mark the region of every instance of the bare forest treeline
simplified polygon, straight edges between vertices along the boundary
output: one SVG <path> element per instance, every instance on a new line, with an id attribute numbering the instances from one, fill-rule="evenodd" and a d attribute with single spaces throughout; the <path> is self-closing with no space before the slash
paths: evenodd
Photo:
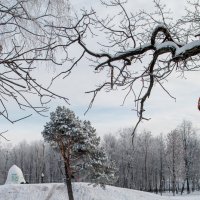
<path id="1" fill-rule="evenodd" d="M 185 192 L 189 193 L 200 188 L 200 139 L 190 121 L 183 121 L 176 129 L 172 130 L 166 135 L 160 134 L 159 136 L 155 136 L 149 131 L 145 130 L 135 135 L 134 140 L 131 135 L 133 129 L 124 129 L 115 134 L 108 134 L 103 137 L 102 145 L 105 149 L 109 158 L 115 161 L 118 169 L 117 180 L 115 186 L 123 187 L 158 193 L 169 191 L 173 192 L 175 194 L 179 192 L 181 193 Z M 30 143 L 24 141 L 15 146 L 8 145 L 2 143 L 0 146 L 0 184 L 4 184 L 9 169 L 14 163 L 21 168 L 28 183 L 55 182 L 64 182 L 63 161 L 59 153 L 55 152 L 50 146 L 42 141 L 38 141 Z M 80 177 L 76 176 L 73 181 L 90 181 Z M 43 173 L 45 177 L 41 177 Z"/>
<path id="2" fill-rule="evenodd" d="M 63 182 L 63 172 L 62 168 L 63 163 L 59 153 L 55 152 L 50 146 L 42 141 L 36 141 L 29 144 L 25 141 L 24 141 L 13 147 L 10 145 L 1 145 L 0 152 L 1 161 L 0 164 L 0 184 L 4 184 L 7 177 L 7 174 L 10 167 L 15 164 L 22 169 L 25 179 L 29 183 L 53 182 Z M 42 172 L 45 175 L 42 178 Z"/>
<path id="3" fill-rule="evenodd" d="M 197 132 L 193 127 L 191 122 L 187 121 L 183 121 L 177 128 L 171 131 L 166 135 L 160 134 L 159 136 L 155 136 L 149 131 L 143 131 L 137 134 L 133 140 L 131 136 L 132 129 L 125 129 L 120 131 L 119 134 L 109 134 L 105 135 L 103 145 L 111 159 L 114 159 L 119 169 L 118 177 L 118 181 L 116 182 L 116 186 L 158 193 L 170 191 L 174 194 L 186 192 L 189 193 L 195 190 L 200 190 L 200 138 L 197 134 Z"/>

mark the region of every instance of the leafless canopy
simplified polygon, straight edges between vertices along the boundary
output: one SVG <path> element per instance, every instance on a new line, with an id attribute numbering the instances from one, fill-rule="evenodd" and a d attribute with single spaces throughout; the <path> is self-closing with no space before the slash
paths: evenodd
<path id="1" fill-rule="evenodd" d="M 1 67 L 0 74 L 0 114 L 12 123 L 21 119 L 28 117 L 29 115 L 14 120 L 10 118 L 8 110 L 8 101 L 14 101 L 20 109 L 25 109 L 30 108 L 42 115 L 48 108 L 48 102 L 57 97 L 68 103 L 68 99 L 53 92 L 50 88 L 54 80 L 60 76 L 66 77 L 71 73 L 73 69 L 82 59 L 87 58 L 90 63 L 94 68 L 95 72 L 104 74 L 107 73 L 106 81 L 93 90 L 86 92 L 92 94 L 93 96 L 88 108 L 91 108 L 98 93 L 102 90 L 106 89 L 106 91 L 121 89 L 126 91 L 123 104 L 129 95 L 133 95 L 138 119 L 133 134 L 133 136 L 139 123 L 143 120 L 149 120 L 144 115 L 144 104 L 150 95 L 156 83 L 159 85 L 171 96 L 163 84 L 169 75 L 174 71 L 182 73 L 192 70 L 198 70 L 199 68 L 197 61 L 199 61 L 200 43 L 198 39 L 200 23 L 199 22 L 199 13 L 200 6 L 198 2 L 191 3 L 191 10 L 187 10 L 186 16 L 174 22 L 170 16 L 170 12 L 161 4 L 159 0 L 154 1 L 155 7 L 155 11 L 151 13 L 140 11 L 136 13 L 131 13 L 128 8 L 126 2 L 121 0 L 113 0 L 109 2 L 101 2 L 105 7 L 109 7 L 117 15 L 102 18 L 93 10 L 87 11 L 83 9 L 81 15 L 77 12 L 74 17 L 68 17 L 69 8 L 68 1 L 64 0 L 53 1 L 51 0 L 10 0 L 12 1 L 2 0 L 0 4 L 0 63 Z M 67 63 L 68 68 L 60 72 L 52 80 L 49 87 L 46 87 L 35 78 L 33 71 L 39 66 L 43 66 L 43 61 L 57 65 Z M 70 48 L 77 48 L 82 51 L 73 58 L 69 56 Z M 32 96 L 39 97 L 40 101 L 39 105 L 35 105 L 31 100 Z M 62 60 L 60 54 L 58 57 L 56 52 L 62 52 Z"/>
<path id="2" fill-rule="evenodd" d="M 43 115 L 43 114 L 48 108 L 47 103 L 53 98 L 57 97 L 67 102 L 67 98 L 60 96 L 52 91 L 49 87 L 44 87 L 38 80 L 34 78 L 33 72 L 39 66 L 44 67 L 44 62 L 49 64 L 62 64 L 62 62 L 57 62 L 55 58 L 54 51 L 55 48 L 58 44 L 58 36 L 52 34 L 52 28 L 46 26 L 50 24 L 59 25 L 61 20 L 65 21 L 65 25 L 67 25 L 66 21 L 68 9 L 67 1 L 62 0 L 56 1 L 46 0 L 42 1 L 38 0 L 2 0 L 0 3 L 0 68 L 1 66 L 0 75 L 0 115 L 7 119 L 12 123 L 30 116 L 28 115 L 15 119 L 11 119 L 8 109 L 11 102 L 15 102 L 20 109 L 24 110 L 30 108 L 39 114 Z M 39 105 L 35 105 L 31 100 L 34 96 L 40 99 Z M 61 15 L 65 12 L 65 16 Z"/>
<path id="3" fill-rule="evenodd" d="M 131 93 L 135 98 L 134 100 L 138 117 L 138 121 L 133 132 L 133 136 L 139 123 L 143 120 L 148 120 L 144 115 L 144 104 L 150 95 L 155 84 L 159 85 L 172 97 L 163 84 L 169 75 L 174 71 L 182 73 L 187 71 L 200 69 L 197 63 L 199 59 L 200 47 L 200 41 L 194 36 L 198 34 L 199 26 L 198 17 L 199 13 L 191 9 L 185 17 L 174 22 L 169 11 L 165 10 L 165 6 L 156 0 L 154 1 L 155 7 L 155 12 L 149 13 L 142 11 L 135 13 L 131 13 L 128 9 L 125 2 L 118 0 L 113 0 L 109 3 L 101 1 L 104 6 L 116 10 L 111 13 L 119 12 L 114 16 L 108 16 L 103 19 L 99 17 L 97 13 L 93 10 L 89 11 L 84 10 L 81 16 L 77 15 L 73 20 L 72 26 L 56 26 L 54 31 L 64 40 L 67 48 L 73 46 L 82 50 L 81 54 L 77 56 L 73 63 L 65 73 L 68 74 L 84 57 L 88 58 L 90 64 L 94 66 L 95 72 L 101 73 L 106 70 L 107 74 L 107 81 L 104 82 L 95 89 L 86 93 L 93 93 L 93 97 L 87 109 L 91 108 L 97 94 L 104 89 L 108 91 L 120 88 L 127 91 L 124 102 Z M 200 5 L 197 3 L 191 5 L 197 10 L 199 10 Z M 93 43 L 91 46 L 91 39 Z"/>

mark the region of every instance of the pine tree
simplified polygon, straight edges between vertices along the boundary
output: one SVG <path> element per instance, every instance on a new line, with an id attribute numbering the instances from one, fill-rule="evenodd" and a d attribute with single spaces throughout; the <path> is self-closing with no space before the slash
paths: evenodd
<path id="1" fill-rule="evenodd" d="M 100 138 L 96 136 L 96 131 L 91 125 L 90 121 L 83 121 L 79 120 L 79 118 L 75 116 L 74 112 L 64 107 L 58 106 L 56 111 L 51 113 L 50 118 L 50 122 L 46 123 L 44 130 L 42 134 L 46 142 L 50 143 L 54 149 L 59 151 L 64 161 L 64 168 L 66 179 L 66 183 L 68 191 L 69 200 L 74 200 L 71 181 L 72 182 L 73 177 L 80 176 L 88 177 L 94 183 L 103 185 L 105 183 L 109 183 L 115 180 L 115 170 L 113 162 L 109 162 L 102 148 L 100 148 Z"/>

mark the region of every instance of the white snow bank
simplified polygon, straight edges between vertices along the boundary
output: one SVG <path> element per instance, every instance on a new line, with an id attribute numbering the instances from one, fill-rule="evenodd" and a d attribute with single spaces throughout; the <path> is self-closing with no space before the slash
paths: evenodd
<path id="1" fill-rule="evenodd" d="M 21 169 L 15 165 L 13 165 L 9 170 L 8 172 L 7 179 L 5 184 L 17 184 L 26 183 L 26 181 L 25 180 Z"/>
<path id="2" fill-rule="evenodd" d="M 152 194 L 150 193 L 133 190 L 107 186 L 105 190 L 98 186 L 94 187 L 85 183 L 73 183 L 74 196 L 75 200 L 183 200 L 200 200 L 200 195 L 188 195 L 176 197 L 162 197 L 159 195 Z M 0 200 L 67 200 L 67 190 L 64 184 L 26 184 L 24 185 L 6 185 L 0 186 Z"/>

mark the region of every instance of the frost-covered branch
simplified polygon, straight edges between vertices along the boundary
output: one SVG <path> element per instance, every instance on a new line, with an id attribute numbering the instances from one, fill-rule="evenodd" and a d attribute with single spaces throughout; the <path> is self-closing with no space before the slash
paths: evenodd
<path id="1" fill-rule="evenodd" d="M 116 16 L 107 16 L 102 20 L 94 10 L 89 11 L 83 11 L 81 18 L 76 17 L 70 27 L 58 26 L 54 28 L 66 42 L 66 48 L 76 47 L 82 49 L 82 53 L 77 56 L 75 64 L 78 65 L 83 58 L 87 58 L 97 73 L 107 72 L 106 81 L 93 90 L 86 92 L 94 94 L 88 108 L 91 108 L 98 93 L 104 89 L 108 91 L 121 88 L 123 90 L 127 91 L 127 95 L 124 96 L 124 102 L 129 94 L 133 94 L 135 98 L 133 103 L 136 103 L 136 109 L 138 116 L 138 121 L 133 132 L 133 136 L 139 123 L 143 120 L 148 120 L 144 115 L 145 110 L 144 105 L 147 100 L 150 96 L 155 84 L 158 83 L 171 98 L 171 95 L 163 85 L 163 81 L 174 71 L 184 73 L 184 71 L 195 70 L 199 68 L 196 62 L 199 60 L 200 46 L 200 41 L 193 37 L 198 33 L 191 34 L 184 28 L 186 22 L 179 20 L 174 23 L 170 16 L 170 12 L 165 10 L 165 6 L 158 1 L 154 1 L 156 9 L 154 13 L 148 13 L 143 11 L 133 14 L 127 10 L 125 2 L 119 0 L 115 0 L 109 3 L 101 2 L 106 6 L 116 10 Z M 74 63 L 64 75 L 68 75 L 74 67 Z M 149 60 L 147 64 L 147 59 Z"/>
<path id="2" fill-rule="evenodd" d="M 10 105 L 10 102 L 14 102 L 18 107 L 19 109 L 24 110 L 30 109 L 41 115 L 48 110 L 48 104 L 52 99 L 57 98 L 62 99 L 68 103 L 68 99 L 52 91 L 50 87 L 46 87 L 43 82 L 38 81 L 35 75 L 35 71 L 38 70 L 39 66 L 44 66 L 44 63 L 48 63 L 48 65 L 61 65 L 63 62 L 56 59 L 56 55 L 55 48 L 62 45 L 59 41 L 59 35 L 55 35 L 52 28 L 48 27 L 47 25 L 52 24 L 59 25 L 61 20 L 65 21 L 64 25 L 67 25 L 68 15 L 68 1 L 60 0 L 56 2 L 49 0 L 40 1 L 32 0 L 28 1 L 20 0 L 13 0 L 9 1 L 3 0 L 0 3 L 0 65 L 1 69 L 0 74 L 0 115 L 10 122 L 13 123 L 28 117 L 32 115 L 30 114 L 20 117 L 16 119 L 12 119 L 9 109 Z M 36 103 L 31 100 L 36 97 L 38 99 L 38 103 Z"/>

